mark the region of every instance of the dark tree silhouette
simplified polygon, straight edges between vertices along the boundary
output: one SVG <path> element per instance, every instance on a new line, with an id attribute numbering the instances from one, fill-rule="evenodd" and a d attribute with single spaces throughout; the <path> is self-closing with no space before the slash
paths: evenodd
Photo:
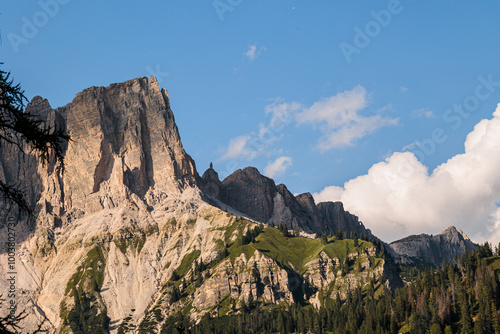
<path id="1" fill-rule="evenodd" d="M 7 315 L 0 318 L 0 333 L 4 334 L 8 334 L 12 333 L 15 334 L 22 333 L 26 333 L 21 331 L 23 329 L 19 325 L 21 321 L 27 317 L 28 313 L 24 310 L 18 314 L 14 317 Z M 30 334 L 43 333 L 49 332 L 43 329 L 44 324 L 47 320 L 46 316 L 38 325 L 37 329 Z M 2 295 L 0 295 L 0 301 L 3 301 Z"/>
<path id="2" fill-rule="evenodd" d="M 50 161 L 52 156 L 61 163 L 62 169 L 64 170 L 63 144 L 71 139 L 63 129 L 53 128 L 43 120 L 39 119 L 38 115 L 27 113 L 24 109 L 26 98 L 20 84 L 15 84 L 11 77 L 11 73 L 6 71 L 0 70 L 0 150 L 5 145 L 12 145 L 17 147 L 21 152 L 25 153 L 26 148 L 30 149 L 29 153 L 35 154 L 44 165 Z M 0 196 L 7 202 L 17 204 L 21 212 L 32 214 L 32 210 L 27 202 L 23 191 L 0 180 Z"/>

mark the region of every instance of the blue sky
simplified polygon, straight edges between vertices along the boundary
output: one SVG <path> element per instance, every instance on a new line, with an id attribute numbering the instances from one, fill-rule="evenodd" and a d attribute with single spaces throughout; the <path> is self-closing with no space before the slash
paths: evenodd
<path id="1" fill-rule="evenodd" d="M 489 202 L 476 222 L 443 215 L 456 199 L 435 208 L 425 218 L 408 220 L 402 215 L 393 220 L 394 191 L 387 192 L 372 186 L 349 188 L 343 184 L 360 184 L 378 163 L 385 163 L 390 174 L 391 158 L 399 151 L 419 158 L 418 166 L 426 168 L 429 193 L 441 193 L 432 180 L 434 168 L 463 153 L 467 136 L 482 119 L 491 119 L 500 98 L 500 67 L 500 37 L 495 19 L 500 10 L 500 3 L 493 1 L 356 1 L 287 1 L 211 0 L 194 2 L 152 1 L 116 1 L 26 0 L 4 2 L 0 11 L 1 46 L 0 53 L 4 70 L 11 70 L 16 81 L 21 83 L 29 99 L 38 94 L 48 99 L 54 108 L 69 103 L 76 93 L 89 86 L 99 86 L 143 76 L 156 75 L 161 85 L 167 88 L 185 149 L 195 158 L 200 174 L 213 160 L 215 169 L 224 177 L 237 168 L 251 165 L 287 186 L 293 193 L 312 192 L 318 200 L 341 200 L 371 228 L 388 241 L 409 233 L 436 233 L 448 225 L 455 225 L 480 239 L 496 231 L 496 203 L 500 201 L 495 182 L 488 186 L 494 190 L 486 200 L 482 197 L 467 198 L 471 204 L 483 200 Z M 355 200 L 370 192 L 371 198 L 385 198 L 384 203 Z M 452 186 L 441 185 L 450 192 L 458 192 Z M 400 209 L 411 211 L 406 201 Z M 453 108 L 462 104 L 462 111 Z M 481 224 L 480 233 L 474 224 Z"/>

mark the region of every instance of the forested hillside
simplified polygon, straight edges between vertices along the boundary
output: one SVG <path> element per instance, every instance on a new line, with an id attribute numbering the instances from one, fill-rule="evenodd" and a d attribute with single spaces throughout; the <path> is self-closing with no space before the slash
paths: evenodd
<path id="1" fill-rule="evenodd" d="M 404 287 L 391 292 L 383 285 L 379 292 L 374 289 L 375 280 L 366 289 L 356 288 L 349 292 L 346 299 L 323 300 L 320 308 L 316 309 L 307 303 L 288 305 L 281 305 L 269 310 L 256 301 L 243 306 L 237 315 L 216 317 L 206 314 L 198 324 L 190 322 L 186 316 L 180 313 L 167 319 L 161 333 L 343 333 L 475 333 L 500 333 L 499 306 L 499 284 L 500 257 L 497 248 L 494 255 L 490 245 L 486 243 L 475 252 L 469 251 L 455 264 L 448 262 L 439 267 L 421 271 Z"/>

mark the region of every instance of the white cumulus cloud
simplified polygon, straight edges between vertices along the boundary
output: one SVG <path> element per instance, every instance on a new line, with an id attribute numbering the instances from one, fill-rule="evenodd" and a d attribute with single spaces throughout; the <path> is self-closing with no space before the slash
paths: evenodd
<path id="1" fill-rule="evenodd" d="M 392 118 L 384 117 L 380 114 L 371 116 L 364 116 L 360 112 L 366 108 L 368 104 L 368 99 L 366 89 L 358 85 L 354 89 L 342 92 L 334 96 L 317 101 L 312 106 L 297 114 L 296 119 L 299 124 L 308 123 L 319 126 L 324 136 L 319 140 L 318 147 L 321 151 L 326 151 L 331 149 L 355 145 L 355 141 L 368 135 L 385 126 L 395 125 L 399 122 L 397 118 Z"/>
<path id="2" fill-rule="evenodd" d="M 345 190 L 341 187 L 335 186 L 326 186 L 321 192 L 317 193 L 314 194 L 314 198 L 317 203 L 330 201 L 332 202 L 336 202 L 341 200 L 341 197 L 344 191 Z"/>
<path id="3" fill-rule="evenodd" d="M 287 156 L 282 156 L 277 158 L 277 159 L 273 161 L 268 163 L 264 170 L 264 175 L 269 176 L 267 177 L 274 178 L 283 175 L 287 168 L 291 166 L 292 164 L 292 158 Z"/>
<path id="4" fill-rule="evenodd" d="M 491 119 L 486 119 L 479 122 L 467 137 L 464 145 L 465 151 L 453 157 L 430 172 L 411 152 L 398 152 L 393 154 L 384 161 L 373 165 L 366 174 L 346 182 L 343 187 L 328 187 L 313 195 L 317 201 L 334 200 L 341 200 L 347 209 L 358 216 L 373 233 L 386 241 L 392 241 L 411 234 L 430 233 L 438 233 L 451 224 L 463 230 L 476 242 L 488 240 L 496 244 L 500 241 L 500 210 L 497 205 L 500 201 L 500 103 Z"/>

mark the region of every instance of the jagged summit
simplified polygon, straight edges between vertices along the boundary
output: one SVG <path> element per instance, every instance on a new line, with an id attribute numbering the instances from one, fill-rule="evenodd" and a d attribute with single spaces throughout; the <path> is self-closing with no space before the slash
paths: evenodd
<path id="1" fill-rule="evenodd" d="M 456 229 L 456 227 L 454 226 L 448 226 L 447 228 L 440 233 L 438 233 L 442 235 L 451 234 L 456 234 L 460 232 Z"/>
<path id="2" fill-rule="evenodd" d="M 478 247 L 461 231 L 457 229 L 453 226 L 449 226 L 442 232 L 434 236 L 426 234 L 414 235 L 392 242 L 390 246 L 394 253 L 396 260 L 402 263 L 413 263 L 417 258 L 436 265 L 440 265 L 444 260 L 449 261 L 453 261 L 456 256 L 460 257 L 467 249 L 474 250 Z"/>
<path id="3" fill-rule="evenodd" d="M 348 233 L 353 232 L 358 234 L 371 235 L 370 231 L 366 229 L 357 217 L 344 210 L 343 204 L 339 202 L 328 202 L 316 204 L 311 194 L 306 193 L 295 196 L 290 192 L 284 184 L 275 185 L 274 180 L 263 175 L 254 167 L 248 167 L 237 170 L 227 177 L 221 182 L 216 171 L 211 167 L 204 172 L 202 179 L 207 193 L 222 202 L 258 221 L 265 223 L 286 224 L 289 229 L 299 229 L 309 233 L 334 233 L 339 229 Z"/>
<path id="4" fill-rule="evenodd" d="M 212 198 L 220 199 L 220 192 L 222 185 L 217 172 L 213 169 L 213 167 L 212 163 L 211 163 L 209 168 L 203 173 L 201 180 L 203 187 L 205 191 L 208 195 L 214 197 Z"/>
<path id="5" fill-rule="evenodd" d="M 446 235 L 461 235 L 464 240 L 466 240 L 471 241 L 469 237 L 461 230 L 459 229 L 457 230 L 455 226 L 449 226 L 443 231 L 439 234 Z"/>

